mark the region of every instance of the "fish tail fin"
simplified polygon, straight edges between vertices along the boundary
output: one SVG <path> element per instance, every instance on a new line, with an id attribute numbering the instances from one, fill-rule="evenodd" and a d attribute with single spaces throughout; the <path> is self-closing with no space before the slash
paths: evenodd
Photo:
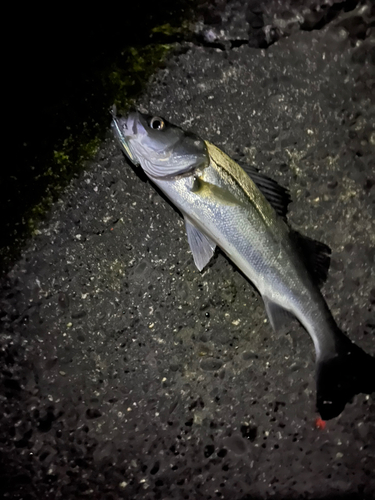
<path id="1" fill-rule="evenodd" d="M 335 335 L 336 353 L 331 356 L 321 357 L 317 361 L 316 377 L 317 391 L 317 409 L 323 420 L 328 420 L 337 416 L 341 413 L 347 403 L 357 394 L 361 393 L 370 394 L 375 392 L 375 358 L 365 352 L 358 346 L 352 342 L 336 327 Z"/>

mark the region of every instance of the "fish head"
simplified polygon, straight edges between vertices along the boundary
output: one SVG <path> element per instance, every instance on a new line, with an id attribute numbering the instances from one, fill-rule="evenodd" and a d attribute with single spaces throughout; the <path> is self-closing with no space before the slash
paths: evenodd
<path id="1" fill-rule="evenodd" d="M 184 175 L 193 175 L 197 169 L 204 168 L 209 165 L 209 156 L 205 142 L 200 137 L 193 133 L 184 131 L 160 117 L 143 114 L 138 111 L 131 111 L 125 116 L 119 117 L 114 110 L 113 115 L 112 127 L 119 142 L 126 156 L 136 165 L 140 165 L 147 175 L 152 178 L 165 180 Z"/>

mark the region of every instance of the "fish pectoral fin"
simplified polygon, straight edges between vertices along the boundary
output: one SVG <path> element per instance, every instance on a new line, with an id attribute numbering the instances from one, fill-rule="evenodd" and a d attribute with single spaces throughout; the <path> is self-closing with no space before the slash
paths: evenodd
<path id="1" fill-rule="evenodd" d="M 294 316 L 291 313 L 277 304 L 271 300 L 264 296 L 263 297 L 264 303 L 268 318 L 272 327 L 274 331 L 278 331 L 282 329 L 282 328 L 288 320 Z"/>
<path id="2" fill-rule="evenodd" d="M 188 240 L 191 250 L 193 255 L 194 261 L 199 271 L 201 271 L 208 264 L 212 257 L 216 248 L 216 244 L 209 238 L 197 229 L 186 217 L 184 217 Z"/>

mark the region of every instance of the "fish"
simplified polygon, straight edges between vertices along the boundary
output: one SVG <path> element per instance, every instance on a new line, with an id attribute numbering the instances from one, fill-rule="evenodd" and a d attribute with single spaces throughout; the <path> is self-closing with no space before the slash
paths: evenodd
<path id="1" fill-rule="evenodd" d="M 207 266 L 218 247 L 252 283 L 262 297 L 269 321 L 275 332 L 279 332 L 291 317 L 295 317 L 310 335 L 315 349 L 316 409 L 324 421 L 337 417 L 356 394 L 375 392 L 375 358 L 365 352 L 345 335 L 336 323 L 321 292 L 321 286 L 327 278 L 331 251 L 327 245 L 302 235 L 292 228 L 287 219 L 287 208 L 291 200 L 289 192 L 253 166 L 238 164 L 216 146 L 192 132 L 184 130 L 161 117 L 143 114 L 135 109 L 123 116 L 112 110 L 112 127 L 116 138 L 125 155 L 136 167 L 140 167 L 151 181 L 172 203 L 184 218 L 188 241 L 196 267 L 201 271 Z"/>

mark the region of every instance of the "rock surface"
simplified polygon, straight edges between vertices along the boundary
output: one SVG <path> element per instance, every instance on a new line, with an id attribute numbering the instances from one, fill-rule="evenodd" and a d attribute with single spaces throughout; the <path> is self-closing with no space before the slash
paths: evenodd
<path id="1" fill-rule="evenodd" d="M 193 499 L 316 498 L 343 495 L 370 499 L 375 493 L 375 402 L 372 396 L 359 395 L 336 420 L 316 425 L 313 346 L 306 332 L 295 322 L 281 337 L 270 330 L 260 296 L 220 252 L 202 274 L 195 269 L 182 222 L 173 208 L 125 161 L 110 132 L 100 152 L 85 173 L 69 187 L 23 255 L 2 283 L 1 314 L 1 485 L 7 498 Z M 324 294 L 339 325 L 367 352 L 375 354 L 375 57 L 374 14 L 368 5 L 344 12 L 350 2 L 341 2 L 325 25 L 301 4 L 267 2 L 252 18 L 244 2 L 217 2 L 196 28 L 205 43 L 184 45 L 152 79 L 139 105 L 214 142 L 237 161 L 251 163 L 292 191 L 291 222 L 298 230 L 331 246 L 332 264 Z M 268 26 L 282 35 L 265 49 L 257 46 L 247 34 L 258 15 L 258 30 Z"/>

